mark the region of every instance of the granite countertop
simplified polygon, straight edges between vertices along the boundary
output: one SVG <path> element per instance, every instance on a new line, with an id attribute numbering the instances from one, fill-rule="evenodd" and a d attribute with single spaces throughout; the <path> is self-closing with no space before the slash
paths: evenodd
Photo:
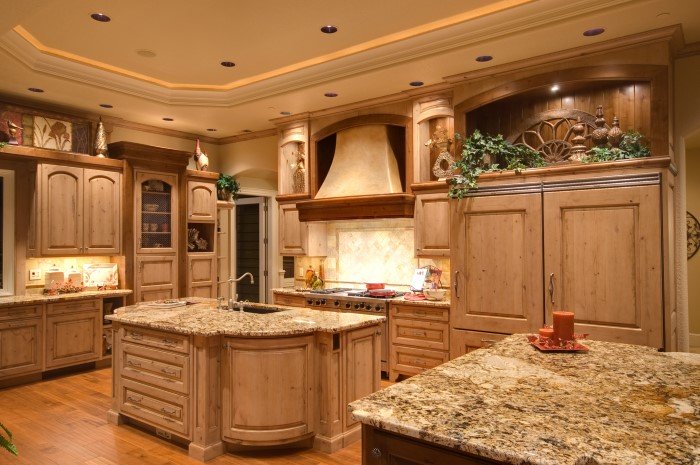
<path id="1" fill-rule="evenodd" d="M 662 353 L 646 347 L 587 340 L 591 352 L 575 354 L 542 353 L 528 344 L 523 335 L 513 335 L 489 348 L 475 351 L 350 404 L 349 408 L 355 419 L 378 428 L 510 464 L 567 465 L 621 464 L 628 465 L 686 464 L 693 465 L 700 463 L 700 354 Z"/>
<path id="2" fill-rule="evenodd" d="M 75 300 L 94 298 L 100 298 L 124 296 L 132 294 L 133 290 L 119 289 L 118 290 L 86 291 L 74 293 L 54 295 L 30 294 L 0 297 L 0 308 L 11 306 L 61 302 Z"/>
<path id="3" fill-rule="evenodd" d="M 288 306 L 246 303 L 246 306 L 279 308 L 283 311 L 266 314 L 259 314 L 216 309 L 217 303 L 215 299 L 186 298 L 195 304 L 169 309 L 157 309 L 147 302 L 118 309 L 116 314 L 105 316 L 111 321 L 185 334 L 193 334 L 207 336 L 217 335 L 270 337 L 312 333 L 317 332 L 337 332 L 374 325 L 382 322 L 385 318 L 381 316 L 323 311 Z"/>
<path id="4" fill-rule="evenodd" d="M 402 297 L 392 298 L 387 300 L 391 303 L 403 303 L 411 305 L 422 305 L 427 306 L 449 308 L 450 306 L 450 302 L 449 297 L 441 301 L 433 301 L 427 300 L 417 301 L 407 300 Z M 304 296 L 307 291 L 298 291 L 292 288 L 276 288 L 272 290 L 274 293 L 286 295 L 293 295 Z"/>

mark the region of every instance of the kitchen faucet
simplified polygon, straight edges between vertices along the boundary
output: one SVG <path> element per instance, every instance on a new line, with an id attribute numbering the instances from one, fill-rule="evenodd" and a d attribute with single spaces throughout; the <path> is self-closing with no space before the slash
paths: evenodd
<path id="1" fill-rule="evenodd" d="M 229 284 L 235 282 L 239 282 L 247 276 L 251 277 L 250 278 L 250 285 L 254 284 L 254 277 L 251 272 L 247 272 L 237 278 L 230 278 L 228 281 Z M 238 302 L 238 293 L 235 293 L 235 299 L 229 298 L 229 308 L 231 311 Z M 243 307 L 241 303 L 239 310 L 242 311 Z"/>

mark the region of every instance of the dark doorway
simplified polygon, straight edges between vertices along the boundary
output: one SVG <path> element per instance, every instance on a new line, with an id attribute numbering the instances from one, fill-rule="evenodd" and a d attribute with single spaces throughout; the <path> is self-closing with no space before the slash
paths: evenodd
<path id="1" fill-rule="evenodd" d="M 236 277 L 240 276 L 247 272 L 251 273 L 256 281 L 252 285 L 247 277 L 238 283 L 237 290 L 239 301 L 247 300 L 251 302 L 264 302 L 264 289 L 261 297 L 261 285 L 264 286 L 265 254 L 264 242 L 266 237 L 264 215 L 265 199 L 260 197 L 237 199 L 236 206 Z"/>

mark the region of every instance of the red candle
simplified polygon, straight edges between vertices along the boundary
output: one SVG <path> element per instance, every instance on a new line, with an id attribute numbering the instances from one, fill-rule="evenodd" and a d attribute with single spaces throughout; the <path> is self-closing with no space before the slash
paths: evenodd
<path id="1" fill-rule="evenodd" d="M 553 311 L 553 333 L 554 339 L 557 339 L 561 341 L 569 341 L 574 339 L 574 312 L 558 311 Z"/>
<path id="2" fill-rule="evenodd" d="M 540 337 L 546 339 L 550 339 L 553 337 L 554 331 L 552 328 L 545 327 L 547 328 L 541 328 L 539 329 L 539 333 Z"/>

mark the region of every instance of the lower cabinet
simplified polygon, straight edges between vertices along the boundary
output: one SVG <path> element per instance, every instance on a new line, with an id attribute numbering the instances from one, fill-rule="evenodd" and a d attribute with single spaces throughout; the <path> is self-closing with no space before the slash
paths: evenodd
<path id="1" fill-rule="evenodd" d="M 345 402 L 349 403 L 373 393 L 380 389 L 381 373 L 381 343 L 379 326 L 359 329 L 347 333 L 345 339 L 345 385 Z M 346 410 L 345 430 L 357 423 Z M 370 364 L 371 369 L 367 369 Z"/>
<path id="2" fill-rule="evenodd" d="M 14 319 L 6 321 L 0 321 L 0 379 L 42 371 L 43 354 L 42 350 L 43 330 L 43 318 L 39 317 L 24 319 Z"/>
<path id="3" fill-rule="evenodd" d="M 224 349 L 222 363 L 222 436 L 238 444 L 262 445 L 273 442 L 277 444 L 284 441 L 295 441 L 314 432 L 314 359 L 314 336 L 265 339 L 224 338 Z"/>
<path id="4" fill-rule="evenodd" d="M 102 315 L 98 305 L 94 310 L 80 311 L 76 313 L 67 313 L 71 307 L 62 306 L 52 309 L 52 305 L 48 305 L 46 320 L 46 354 L 45 365 L 47 369 L 82 363 L 95 361 L 99 359 L 102 353 Z M 74 307 L 78 309 L 83 308 L 84 304 Z M 52 314 L 53 310 L 57 314 Z"/>
<path id="5" fill-rule="evenodd" d="M 273 303 L 278 305 L 282 305 L 300 307 L 306 307 L 306 301 L 304 296 L 300 294 L 298 295 L 292 295 L 283 293 L 273 292 Z"/>
<path id="6" fill-rule="evenodd" d="M 134 298 L 135 302 L 139 302 L 177 298 L 178 293 L 177 288 L 178 278 L 176 256 L 174 255 L 155 256 L 151 255 L 145 255 L 136 257 L 136 277 L 134 293 Z"/>
<path id="7" fill-rule="evenodd" d="M 193 297 L 216 298 L 217 273 L 216 266 L 216 258 L 214 254 L 188 254 L 187 260 L 188 264 L 187 285 L 187 296 Z"/>
<path id="8" fill-rule="evenodd" d="M 362 438 L 362 465 L 491 465 L 499 463 L 436 447 L 408 438 L 391 434 L 363 425 Z"/>
<path id="9" fill-rule="evenodd" d="M 483 348 L 487 348 L 508 336 L 507 334 L 503 334 L 487 332 L 464 330 L 456 329 L 452 329 L 450 333 L 450 359 L 453 359 L 478 349 Z"/>

